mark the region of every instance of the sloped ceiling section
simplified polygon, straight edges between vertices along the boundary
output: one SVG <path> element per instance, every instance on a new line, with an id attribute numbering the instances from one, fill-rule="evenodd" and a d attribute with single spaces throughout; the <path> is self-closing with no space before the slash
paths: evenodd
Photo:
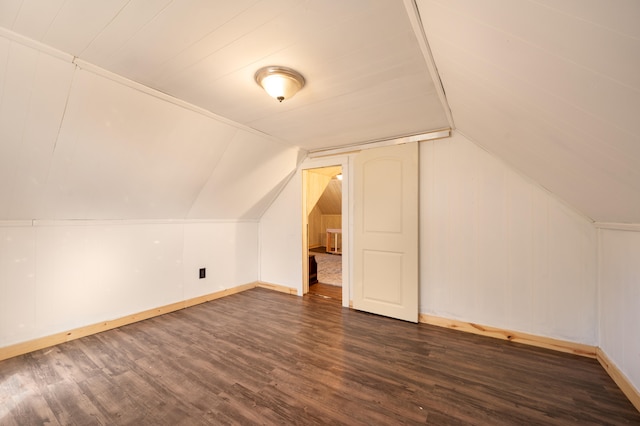
<path id="1" fill-rule="evenodd" d="M 450 125 L 414 33 L 403 0 L 180 0 L 115 0 L 105 1 L 25 0 L 0 0 L 0 26 L 69 54 L 83 61 L 178 98 L 221 116 L 308 150 L 448 129 Z M 289 66 L 301 72 L 307 81 L 306 87 L 294 97 L 280 105 L 266 95 L 254 81 L 255 71 L 266 65 Z"/>
<path id="2" fill-rule="evenodd" d="M 272 198 L 299 163 L 300 150 L 238 125 L 195 111 L 77 67 L 63 54 L 53 55 L 4 37 L 0 39 L 0 220 L 63 219 L 258 219 Z M 239 150 L 254 153 L 253 160 L 239 160 Z M 209 188 L 221 189 L 212 197 Z M 261 165 L 256 164 L 255 155 L 260 155 Z"/>
<path id="3" fill-rule="evenodd" d="M 525 173 L 595 221 L 604 222 L 640 223 L 640 1 L 564 1 L 548 0 L 526 1 L 494 0 L 417 0 L 420 15 L 445 91 L 458 130 Z"/>
<path id="4" fill-rule="evenodd" d="M 342 213 L 342 183 L 340 180 L 333 178 L 329 183 L 317 203 L 317 206 L 323 214 L 338 215 Z"/>

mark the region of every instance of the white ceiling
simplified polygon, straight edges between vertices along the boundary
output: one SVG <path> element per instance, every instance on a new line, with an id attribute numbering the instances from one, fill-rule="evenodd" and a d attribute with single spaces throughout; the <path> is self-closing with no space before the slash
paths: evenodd
<path id="1" fill-rule="evenodd" d="M 80 59 L 292 144 L 308 149 L 329 147 L 426 132 L 450 127 L 402 1 L 396 0 L 308 0 L 118 0 L 102 1 L 68 0 L 0 0 L 0 26 L 70 54 Z M 252 79 L 256 70 L 267 65 L 280 65 L 294 68 L 304 75 L 308 85 L 293 98 L 280 104 L 267 96 Z"/>
<path id="2" fill-rule="evenodd" d="M 0 218 L 69 218 L 258 217 L 299 162 L 299 153 L 289 148 L 319 149 L 415 134 L 453 127 L 536 181 L 597 222 L 640 222 L 640 2 L 633 0 L 417 0 L 355 0 L 0 0 L 0 195 L 5 202 L 0 208 Z M 309 83 L 299 94 L 281 104 L 268 97 L 253 81 L 255 71 L 265 65 L 285 65 L 299 70 Z M 135 85 L 125 90 L 112 85 L 98 67 L 206 110 L 213 114 L 183 113 L 181 105 L 169 107 L 159 100 L 142 99 Z M 38 42 L 73 56 L 56 59 L 39 53 Z M 247 202 L 234 194 L 234 190 L 252 192 Z M 437 71 L 434 66 L 421 31 L 425 32 Z M 156 189 L 157 181 L 167 185 L 167 190 Z M 258 177 L 255 169 L 272 177 Z"/>
<path id="3" fill-rule="evenodd" d="M 596 221 L 640 223 L 640 2 L 633 0 L 534 0 L 417 0 L 421 18 L 457 129 L 532 178 Z"/>
<path id="4" fill-rule="evenodd" d="M 395 0 L 304 1 L 296 0 L 0 0 L 0 220 L 42 219 L 258 219 L 287 182 L 308 149 L 329 147 L 427 132 L 449 127 L 447 117 L 403 2 Z M 268 96 L 253 80 L 254 71 L 265 65 L 286 65 L 302 72 L 308 85 L 293 98 L 281 104 Z"/>

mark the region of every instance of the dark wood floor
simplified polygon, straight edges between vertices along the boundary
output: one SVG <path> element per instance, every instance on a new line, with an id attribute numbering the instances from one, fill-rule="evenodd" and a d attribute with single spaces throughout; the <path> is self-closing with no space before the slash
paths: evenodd
<path id="1" fill-rule="evenodd" d="M 340 303 L 342 299 L 342 287 L 326 284 L 320 283 L 316 283 L 309 286 L 309 294 L 326 298 L 333 299 Z"/>
<path id="2" fill-rule="evenodd" d="M 0 362 L 0 425 L 75 425 L 334 424 L 535 425 L 640 424 L 640 415 L 595 360 L 584 358 L 422 324 L 412 324 L 344 309 L 334 300 L 309 295 L 301 298 L 258 288 L 167 315 Z"/>

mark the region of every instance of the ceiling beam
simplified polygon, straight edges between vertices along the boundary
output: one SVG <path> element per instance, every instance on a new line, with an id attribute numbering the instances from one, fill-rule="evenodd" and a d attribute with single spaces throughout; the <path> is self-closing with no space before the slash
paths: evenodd
<path id="1" fill-rule="evenodd" d="M 415 0 L 404 0 L 405 7 L 421 51 L 432 79 L 439 99 L 451 129 L 455 129 L 454 121 L 438 71 L 428 42 Z"/>
<path id="2" fill-rule="evenodd" d="M 376 148 L 407 143 L 416 142 L 446 138 L 451 136 L 451 130 L 448 129 L 441 130 L 396 138 L 358 144 L 340 147 L 314 150 L 309 151 L 308 157 L 313 158 L 343 154 L 356 152 L 367 149 Z"/>

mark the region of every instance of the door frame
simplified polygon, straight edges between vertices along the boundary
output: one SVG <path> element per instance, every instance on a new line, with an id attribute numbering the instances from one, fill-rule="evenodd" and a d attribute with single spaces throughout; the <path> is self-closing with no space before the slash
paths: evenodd
<path id="1" fill-rule="evenodd" d="M 309 290 L 308 261 L 308 218 L 306 209 L 307 197 L 307 180 L 308 170 L 333 166 L 340 166 L 342 170 L 342 253 L 342 307 L 349 307 L 351 299 L 351 251 L 352 231 L 351 227 L 352 207 L 350 203 L 352 189 L 349 170 L 350 160 L 349 156 L 341 155 L 343 156 L 329 156 L 325 157 L 309 158 L 301 165 L 302 193 L 302 202 L 300 208 L 302 219 L 302 293 L 306 294 Z"/>

